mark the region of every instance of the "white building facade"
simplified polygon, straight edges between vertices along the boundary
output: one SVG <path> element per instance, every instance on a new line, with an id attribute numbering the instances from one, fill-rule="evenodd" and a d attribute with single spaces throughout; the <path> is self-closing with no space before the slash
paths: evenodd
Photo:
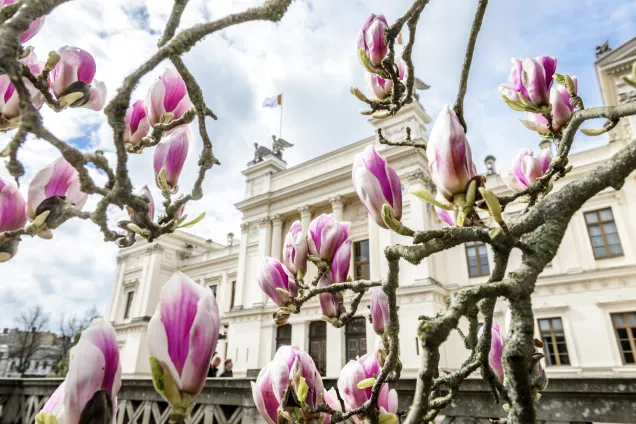
<path id="1" fill-rule="evenodd" d="M 425 155 L 421 149 L 380 145 L 375 135 L 288 169 L 282 158 L 269 153 L 243 171 L 246 181 L 245 198 L 235 206 L 243 213 L 240 237 L 229 234 L 226 242 L 218 243 L 184 233 L 164 236 L 151 244 L 142 242 L 121 251 L 107 318 L 114 324 L 118 334 L 124 376 L 149 376 L 146 326 L 158 303 L 160 288 L 177 269 L 215 292 L 222 314 L 221 339 L 216 350 L 221 357 L 233 359 L 235 376 L 252 375 L 271 359 L 278 345 L 294 344 L 309 352 L 323 374 L 335 378 L 347 361 L 367 352 L 374 344 L 375 336 L 368 318 L 369 294 L 364 297 L 355 317 L 344 329 L 337 329 L 322 321 L 318 299 L 305 304 L 299 314 L 292 315 L 287 326 L 276 327 L 271 318 L 276 306 L 262 293 L 256 281 L 261 261 L 268 255 L 281 259 L 284 236 L 294 220 L 300 220 L 306 230 L 311 220 L 323 213 L 332 213 L 336 219 L 350 221 L 353 246 L 350 273 L 353 278 L 379 279 L 387 273 L 387 263 L 382 253 L 387 245 L 411 241 L 373 223 L 352 188 L 351 169 L 354 156 L 371 143 L 399 174 L 404 190 L 403 222 L 412 229 L 436 229 L 445 226 L 427 204 L 406 193 L 431 186 Z M 545 341 L 547 373 L 551 376 L 594 376 L 636 373 L 636 175 L 632 174 L 620 190 L 606 189 L 585 204 L 571 222 L 558 253 L 539 278 L 533 300 L 537 338 Z M 447 298 L 460 288 L 485 282 L 493 266 L 491 253 L 485 244 L 460 245 L 426 259 L 416 267 L 401 260 L 398 297 L 403 375 L 414 376 L 420 364 L 420 349 L 417 337 L 418 316 L 435 314 L 445 309 Z M 570 156 L 574 170 L 555 184 L 555 190 L 587 173 L 625 146 L 636 132 L 636 122 L 625 119 L 612 132 L 609 144 Z M 596 64 L 605 104 L 615 104 L 634 94 L 618 83 L 626 58 L 636 59 L 636 39 L 599 58 Z M 413 141 L 426 143 L 429 117 L 419 102 L 413 102 L 392 118 L 369 121 L 390 140 L 403 140 L 406 127 L 410 127 Z M 456 332 L 442 347 L 441 368 L 458 368 L 468 354 Z M 486 184 L 500 196 L 508 192 L 498 175 L 490 173 Z M 494 319 L 502 324 L 506 303 L 499 300 Z M 521 211 L 525 205 L 516 203 L 505 210 L 508 218 Z M 508 270 L 514 270 L 522 261 L 519 253 L 511 259 Z M 316 268 L 310 263 L 306 282 L 316 274 Z"/>

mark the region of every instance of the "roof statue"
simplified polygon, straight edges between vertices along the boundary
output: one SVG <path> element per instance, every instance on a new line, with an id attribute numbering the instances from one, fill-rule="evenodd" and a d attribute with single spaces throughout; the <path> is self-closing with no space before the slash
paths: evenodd
<path id="1" fill-rule="evenodd" d="M 416 77 L 414 83 L 414 89 L 419 91 L 428 90 L 431 86 L 425 83 L 420 79 Z M 419 95 L 416 91 L 413 94 L 414 98 L 419 101 Z"/>
<path id="2" fill-rule="evenodd" d="M 598 58 L 602 56 L 611 51 L 612 51 L 612 49 L 609 45 L 609 41 L 606 41 L 606 42 L 598 46 L 596 46 L 596 57 Z"/>
<path id="3" fill-rule="evenodd" d="M 293 146 L 294 145 L 281 138 L 278 138 L 274 135 L 272 135 L 272 149 L 259 145 L 258 143 L 254 143 L 255 150 L 254 154 L 254 158 L 249 164 L 255 164 L 260 162 L 267 156 L 272 155 L 282 160 L 282 154 L 285 149 Z"/>

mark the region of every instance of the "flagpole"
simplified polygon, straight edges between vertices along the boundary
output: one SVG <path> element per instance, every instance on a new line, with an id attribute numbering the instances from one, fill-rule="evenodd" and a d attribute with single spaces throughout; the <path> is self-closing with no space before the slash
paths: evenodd
<path id="1" fill-rule="evenodd" d="M 283 139 L 282 138 L 282 131 L 283 113 L 283 106 L 282 95 L 283 93 L 281 91 L 280 97 L 281 101 L 280 106 L 281 106 L 280 113 L 280 117 L 279 134 L 279 138 Z"/>

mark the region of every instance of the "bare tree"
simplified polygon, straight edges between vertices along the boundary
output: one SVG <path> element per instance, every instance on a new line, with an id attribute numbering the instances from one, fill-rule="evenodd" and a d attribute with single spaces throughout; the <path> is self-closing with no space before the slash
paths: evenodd
<path id="1" fill-rule="evenodd" d="M 67 317 L 64 313 L 60 318 L 58 334 L 60 342 L 60 349 L 57 358 L 52 367 L 53 374 L 58 377 L 65 377 L 68 370 L 68 356 L 71 348 L 78 342 L 81 332 L 88 327 L 93 319 L 101 316 L 94 304 L 80 319 L 76 313 Z"/>
<path id="2" fill-rule="evenodd" d="M 19 328 L 18 329 L 14 350 L 10 353 L 10 357 L 17 359 L 17 363 L 15 369 L 19 372 L 21 377 L 24 377 L 30 365 L 31 360 L 35 354 L 39 351 L 42 345 L 42 334 L 49 322 L 49 315 L 44 313 L 41 306 L 37 305 L 25 312 L 23 312 L 17 320 Z"/>

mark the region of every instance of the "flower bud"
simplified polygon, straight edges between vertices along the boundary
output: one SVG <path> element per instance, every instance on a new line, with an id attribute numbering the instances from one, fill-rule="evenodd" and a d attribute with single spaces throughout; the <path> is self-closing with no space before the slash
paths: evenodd
<path id="1" fill-rule="evenodd" d="M 307 235 L 308 249 L 310 254 L 318 257 L 322 260 L 330 263 L 337 248 L 348 239 L 351 223 L 338 221 L 330 214 L 323 214 L 311 221 Z"/>
<path id="2" fill-rule="evenodd" d="M 220 320 L 216 299 L 211 291 L 196 283 L 184 274 L 177 271 L 161 290 L 159 304 L 148 325 L 148 346 L 151 357 L 151 366 L 152 378 L 156 389 L 172 406 L 187 407 L 191 398 L 196 397 L 204 386 L 208 368 L 218 341 Z"/>
<path id="3" fill-rule="evenodd" d="M 568 123 L 573 112 L 574 108 L 571 102 L 571 96 L 565 87 L 559 85 L 550 89 L 550 99 L 552 124 L 552 128 L 557 132 Z M 550 132 L 547 119 L 540 113 L 532 113 L 528 112 L 527 116 L 528 120 L 521 120 L 522 124 L 531 130 L 544 134 Z M 571 78 L 576 92 L 578 89 L 578 78 L 575 76 Z"/>
<path id="4" fill-rule="evenodd" d="M 145 105 L 143 100 L 136 100 L 133 105 L 129 107 L 125 116 L 124 142 L 129 143 L 135 146 L 139 144 L 143 138 L 149 133 L 150 125 L 146 114 Z"/>
<path id="5" fill-rule="evenodd" d="M 26 223 L 26 203 L 19 190 L 12 184 L 0 177 L 0 233 L 8 231 L 17 230 L 23 228 Z"/>
<path id="6" fill-rule="evenodd" d="M 500 92 L 507 101 L 525 105 L 526 101 L 536 108 L 548 105 L 549 99 L 549 94 L 557 64 L 557 59 L 547 56 L 540 56 L 534 59 L 530 58 L 522 59 L 512 59 L 513 65 L 508 79 L 508 83 L 500 85 Z"/>
<path id="7" fill-rule="evenodd" d="M 358 35 L 358 48 L 360 57 L 364 54 L 372 66 L 379 67 L 382 61 L 388 52 L 388 47 L 384 38 L 384 32 L 388 27 L 388 23 L 383 15 L 379 15 L 371 14 L 364 23 Z"/>
<path id="8" fill-rule="evenodd" d="M 155 179 L 158 187 L 162 190 L 176 190 L 178 187 L 178 180 L 184 165 L 188 153 L 190 133 L 189 127 L 185 126 L 176 129 L 167 135 L 164 140 L 157 145 L 154 154 L 154 165 Z M 162 169 L 165 174 L 165 184 L 160 177 Z"/>
<path id="9" fill-rule="evenodd" d="M 274 303 L 280 307 L 288 306 L 291 302 L 291 298 L 298 296 L 298 288 L 295 278 L 289 270 L 275 258 L 266 257 L 261 266 L 260 273 L 258 279 L 258 283 L 262 290 Z"/>
<path id="10" fill-rule="evenodd" d="M 8 75 L 4 74 L 0 76 L 0 130 L 4 131 L 17 128 L 19 124 L 20 107 L 19 102 L 19 95 L 10 79 Z M 33 48 L 29 47 L 29 54 L 20 60 L 24 64 L 28 67 L 33 74 L 37 76 L 42 73 L 42 64 L 38 60 Z M 37 89 L 33 85 L 27 78 L 23 78 L 24 83 L 29 92 L 33 104 L 38 110 L 42 106 L 45 100 L 43 94 Z"/>
<path id="11" fill-rule="evenodd" d="M 153 197 L 148 185 L 144 185 L 137 193 L 138 196 L 143 197 L 149 202 L 149 206 L 147 214 L 149 219 L 152 221 L 154 218 L 155 207 Z"/>
<path id="12" fill-rule="evenodd" d="M 337 384 L 339 392 L 344 402 L 346 412 L 355 409 L 363 405 L 371 396 L 372 388 L 373 384 L 364 384 L 364 388 L 358 387 L 366 380 L 377 378 L 381 368 L 377 360 L 377 355 L 373 353 L 369 353 L 364 355 L 356 360 L 349 361 L 341 371 Z M 380 408 L 380 416 L 387 414 L 395 414 L 397 411 L 398 403 L 397 392 L 393 389 L 389 390 L 389 383 L 384 383 L 380 389 L 380 393 L 378 399 L 378 405 Z"/>
<path id="13" fill-rule="evenodd" d="M 37 18 L 33 20 L 28 29 L 21 34 L 19 40 L 20 44 L 23 44 L 35 36 L 41 29 L 44 24 L 45 20 L 44 16 Z M 16 2 L 17 0 L 0 0 L 0 8 Z"/>
<path id="14" fill-rule="evenodd" d="M 116 335 L 113 327 L 107 322 L 102 319 L 95 319 L 87 329 L 82 332 L 79 342 L 70 351 L 69 369 L 65 380 L 48 400 L 38 415 L 37 422 L 47 422 L 44 417 L 53 415 L 58 423 L 65 423 L 74 424 L 80 422 L 80 416 L 91 416 L 95 421 L 108 422 L 115 418 L 117 406 L 117 395 L 121 386 L 121 367 Z M 99 404 L 104 401 L 112 403 L 112 410 L 105 408 Z"/>
<path id="15" fill-rule="evenodd" d="M 392 217 L 399 221 L 402 216 L 402 192 L 400 180 L 396 172 L 375 150 L 372 145 L 368 145 L 362 153 L 358 153 L 355 158 L 352 171 L 352 175 L 354 188 L 360 200 L 367 209 L 370 215 L 378 225 L 384 228 L 388 228 L 382 217 L 382 208 L 384 204 L 390 205 Z"/>
<path id="16" fill-rule="evenodd" d="M 550 149 L 546 149 L 539 154 L 537 158 L 534 157 L 531 149 L 522 149 L 515 157 L 513 161 L 512 171 L 502 170 L 500 176 L 507 187 L 512 190 L 518 192 L 522 192 L 529 186 L 536 182 L 538 178 L 544 175 L 551 163 L 551 154 Z"/>
<path id="17" fill-rule="evenodd" d="M 51 210 L 51 214 L 47 219 L 46 223 L 49 228 L 53 229 L 58 225 L 53 225 L 55 212 L 52 208 L 55 199 L 64 200 L 64 204 L 69 203 L 79 210 L 81 210 L 89 195 L 80 190 L 80 183 L 79 174 L 75 168 L 67 161 L 62 156 L 55 160 L 55 161 L 39 171 L 32 180 L 29 186 L 27 204 L 27 218 L 32 221 L 40 214 L 46 210 Z M 54 200 L 45 203 L 49 198 Z"/>
<path id="18" fill-rule="evenodd" d="M 373 287 L 371 290 L 371 301 L 370 305 L 373 327 L 374 331 L 381 336 L 388 327 L 389 315 L 389 306 L 388 297 L 382 288 L 383 287 Z"/>
<path id="19" fill-rule="evenodd" d="M 319 293 L 319 299 L 322 312 L 323 315 L 330 318 L 336 318 L 339 312 L 340 302 L 339 298 L 337 294 L 327 293 Z M 331 283 L 331 277 L 329 271 L 322 276 L 317 285 L 318 288 L 328 287 Z"/>
<path id="20" fill-rule="evenodd" d="M 53 92 L 57 100 L 63 103 L 67 103 L 71 107 L 83 107 L 98 111 L 104 107 L 106 99 L 106 87 L 104 83 L 94 79 L 96 71 L 96 64 L 92 55 L 88 52 L 80 48 L 69 46 L 64 46 L 57 51 L 61 58 L 53 70 L 49 73 L 49 86 Z"/>
<path id="21" fill-rule="evenodd" d="M 295 275 L 296 275 L 300 272 L 305 275 L 307 266 L 307 258 L 308 254 L 307 241 L 306 237 L 303 231 L 301 222 L 297 220 L 291 226 L 285 238 L 283 252 L 283 260 L 286 267 Z"/>
<path id="22" fill-rule="evenodd" d="M 293 416 L 301 416 L 305 418 L 304 422 L 311 422 L 306 418 L 311 418 L 311 412 L 323 403 L 324 389 L 322 379 L 311 357 L 305 352 L 300 350 L 295 346 L 281 346 L 276 353 L 272 361 L 265 365 L 260 372 L 256 381 L 251 383 L 253 397 L 256 408 L 268 424 L 287 423 L 282 414 L 279 419 L 279 412 L 285 412 Z"/>
<path id="23" fill-rule="evenodd" d="M 160 122 L 166 123 L 182 117 L 185 112 L 192 107 L 192 103 L 189 97 L 185 83 L 176 69 L 172 68 L 168 68 L 164 72 L 152 85 L 148 92 L 145 103 L 148 118 L 151 125 L 154 125 Z"/>
<path id="24" fill-rule="evenodd" d="M 332 282 L 337 283 L 341 283 L 347 281 L 348 274 L 350 266 L 351 258 L 351 239 L 347 239 L 346 241 L 339 246 L 334 255 L 331 266 Z"/>
<path id="25" fill-rule="evenodd" d="M 471 178 L 477 175 L 476 168 L 472 160 L 471 150 L 463 128 L 455 113 L 449 106 L 445 105 L 435 122 L 432 129 L 426 151 L 428 161 L 429 171 L 438 191 L 449 201 L 453 200 L 454 195 L 464 193 Z"/>
<path id="26" fill-rule="evenodd" d="M 491 330 L 491 345 L 488 360 L 489 360 L 489 364 L 499 381 L 503 383 L 504 377 L 504 371 L 502 362 L 503 346 L 504 346 L 499 325 L 493 322 Z M 479 331 L 478 338 L 481 338 L 483 331 L 483 326 Z"/>
<path id="27" fill-rule="evenodd" d="M 369 92 L 374 99 L 379 100 L 383 100 L 391 94 L 393 87 L 393 81 L 390 79 L 386 79 L 376 74 L 367 71 L 365 74 L 365 78 Z M 402 58 L 398 58 L 395 62 L 397 68 L 400 81 L 404 82 L 407 74 L 407 67 L 406 63 Z"/>

